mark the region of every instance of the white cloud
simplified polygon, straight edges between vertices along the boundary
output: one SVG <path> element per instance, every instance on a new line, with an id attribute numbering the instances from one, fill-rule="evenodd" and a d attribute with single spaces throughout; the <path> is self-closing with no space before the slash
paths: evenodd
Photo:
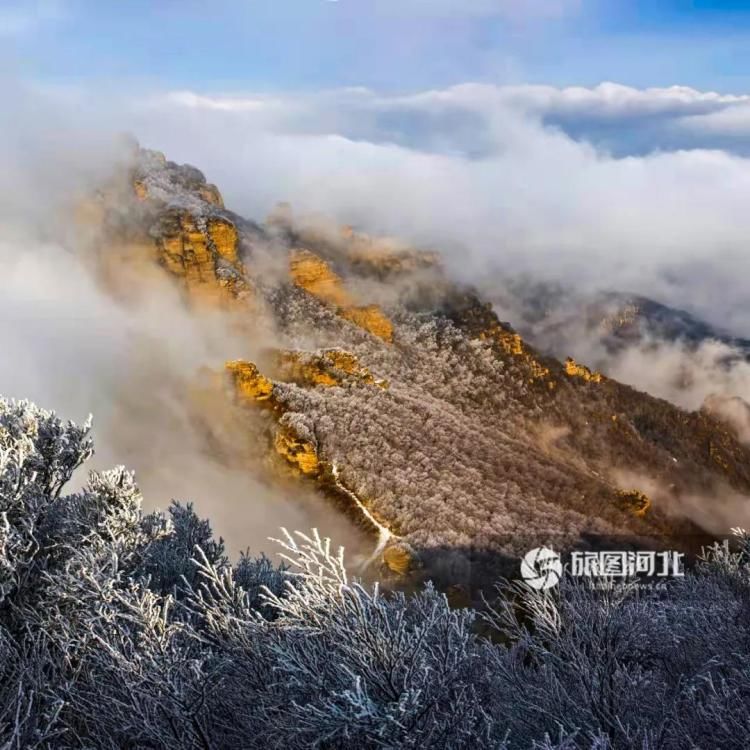
<path id="1" fill-rule="evenodd" d="M 558 113 L 620 118 L 654 115 L 677 115 L 711 112 L 727 107 L 750 102 L 750 95 L 731 95 L 699 91 L 689 87 L 675 85 L 671 87 L 639 89 L 611 82 L 604 82 L 592 88 L 578 87 L 557 88 L 548 86 L 519 86 L 500 89 L 506 99 L 544 114 Z"/>
<path id="2" fill-rule="evenodd" d="M 639 89 L 605 81 L 594 87 L 556 87 L 539 85 L 498 86 L 489 84 L 469 83 L 405 95 L 382 96 L 361 87 L 286 97 L 263 95 L 209 95 L 186 91 L 169 93 L 166 98 L 174 104 L 196 110 L 222 110 L 228 112 L 250 112 L 285 129 L 322 132 L 327 128 L 344 136 L 378 142 L 386 140 L 424 150 L 443 147 L 449 151 L 475 152 L 491 147 L 485 136 L 497 116 L 516 117 L 523 114 L 535 121 L 558 127 L 578 140 L 588 141 L 623 155 L 697 147 L 708 148 L 728 146 L 722 141 L 712 142 L 711 135 L 750 136 L 750 94 L 725 94 L 679 86 Z"/>
<path id="3" fill-rule="evenodd" d="M 750 136 L 750 102 L 744 101 L 734 106 L 699 116 L 694 115 L 683 118 L 680 123 L 681 127 L 689 131 L 695 132 L 710 136 L 742 136 L 746 137 Z"/>
<path id="4" fill-rule="evenodd" d="M 450 106 L 475 108 L 488 107 L 500 104 L 511 105 L 540 114 L 560 113 L 620 117 L 664 114 L 679 116 L 721 111 L 730 107 L 750 104 L 750 94 L 724 94 L 710 91 L 706 92 L 683 86 L 658 87 L 639 89 L 612 82 L 605 81 L 593 87 L 557 87 L 531 84 L 498 86 L 490 84 L 468 83 L 406 95 L 380 96 L 365 88 L 351 88 L 319 93 L 308 97 L 308 101 L 336 99 L 341 102 L 385 109 L 404 107 L 431 109 Z M 189 91 L 179 91 L 167 95 L 173 102 L 193 107 L 212 109 L 216 108 L 241 110 L 271 104 L 278 105 L 285 101 L 283 97 L 228 95 L 202 95 Z M 292 99 L 286 98 L 287 106 Z"/>
<path id="5" fill-rule="evenodd" d="M 282 101 L 274 98 L 258 96 L 254 97 L 208 96 L 200 95 L 190 90 L 172 92 L 166 95 L 166 99 L 177 105 L 195 109 L 201 109 L 243 112 L 261 112 L 282 105 Z"/>
<path id="6" fill-rule="evenodd" d="M 289 200 L 302 212 L 321 212 L 347 223 L 396 234 L 447 252 L 459 272 L 479 281 L 496 272 L 533 272 L 536 276 L 644 294 L 691 311 L 742 336 L 750 334 L 745 281 L 750 270 L 746 245 L 750 230 L 750 160 L 707 139 L 699 148 L 660 148 L 618 157 L 582 132 L 570 134 L 558 123 L 548 126 L 554 112 L 576 112 L 580 124 L 606 119 L 622 138 L 640 134 L 650 144 L 649 118 L 658 112 L 675 131 L 688 113 L 747 107 L 747 98 L 679 87 L 643 90 L 607 84 L 588 89 L 555 89 L 547 86 L 503 87 L 471 84 L 404 96 L 384 96 L 361 88 L 302 95 L 216 95 L 184 91 L 144 98 L 118 95 L 116 103 L 97 92 L 88 105 L 79 94 L 71 108 L 78 118 L 116 130 L 131 129 L 146 145 L 164 150 L 170 158 L 196 164 L 220 185 L 231 208 L 258 220 L 278 201 Z M 65 110 L 62 98 L 57 98 L 56 110 Z"/>

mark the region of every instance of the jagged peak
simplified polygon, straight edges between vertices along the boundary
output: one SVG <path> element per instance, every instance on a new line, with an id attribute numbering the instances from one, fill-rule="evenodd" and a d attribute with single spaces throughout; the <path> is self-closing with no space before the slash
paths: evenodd
<path id="1" fill-rule="evenodd" d="M 213 183 L 208 183 L 202 171 L 191 165 L 186 164 L 180 165 L 167 159 L 161 151 L 139 148 L 135 155 L 133 170 L 133 188 L 138 199 L 159 201 L 170 207 L 185 210 L 197 217 L 209 216 L 224 208 L 224 201 L 218 188 Z"/>

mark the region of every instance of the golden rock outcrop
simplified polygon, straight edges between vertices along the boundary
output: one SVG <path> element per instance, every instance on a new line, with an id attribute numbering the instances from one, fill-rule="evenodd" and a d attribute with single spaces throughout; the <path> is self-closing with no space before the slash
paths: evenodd
<path id="1" fill-rule="evenodd" d="M 229 310 L 246 310 L 252 301 L 252 291 L 239 256 L 240 239 L 238 230 L 223 208 L 223 201 L 216 186 L 206 183 L 202 173 L 190 167 L 183 167 L 167 162 L 162 153 L 138 150 L 136 163 L 123 174 L 118 174 L 77 207 L 76 223 L 92 252 L 97 268 L 106 285 L 119 293 L 127 292 L 135 275 L 152 275 L 151 266 L 159 274 L 159 266 L 181 286 L 189 303 Z"/>
<path id="2" fill-rule="evenodd" d="M 345 288 L 342 280 L 331 268 L 327 262 L 308 250 L 298 250 L 292 253 L 290 261 L 290 274 L 295 284 L 323 302 L 336 308 L 339 315 L 375 336 L 389 343 L 393 341 L 393 324 L 377 305 L 360 306 L 354 305 L 354 299 Z"/>
<path id="3" fill-rule="evenodd" d="M 285 405 L 274 398 L 274 382 L 263 375 L 255 364 L 248 361 L 237 360 L 225 363 L 226 370 L 230 376 L 235 394 L 244 403 L 258 407 L 271 407 L 274 427 L 271 434 L 272 456 L 278 457 L 296 475 L 314 480 L 321 491 L 338 501 L 350 503 L 350 512 L 357 516 L 382 537 L 383 532 L 390 534 L 375 517 L 369 507 L 341 482 L 336 467 L 322 457 L 313 423 L 302 413 L 287 411 Z M 333 349 L 313 354 L 294 351 L 279 351 L 277 366 L 279 372 L 291 380 L 299 380 L 306 384 L 333 386 L 355 379 L 366 384 L 387 387 L 382 381 L 376 381 L 368 369 L 361 366 L 355 355 L 340 349 Z M 414 555 L 409 546 L 399 541 L 393 542 L 381 559 L 390 570 L 401 577 L 411 571 Z"/>
<path id="4" fill-rule="evenodd" d="M 580 378 L 587 382 L 601 383 L 604 377 L 598 371 L 592 371 L 587 367 L 577 362 L 572 358 L 568 357 L 565 361 L 565 371 L 568 376 Z"/>
<path id="5" fill-rule="evenodd" d="M 525 380 L 531 384 L 540 385 L 549 391 L 553 391 L 557 384 L 550 369 L 541 357 L 523 341 L 522 337 L 507 324 L 500 322 L 491 303 L 484 303 L 472 292 L 456 295 L 450 300 L 446 309 L 451 320 L 462 330 L 473 339 L 485 342 L 499 355 L 503 358 L 511 357 L 522 365 Z"/>
<path id="6" fill-rule="evenodd" d="M 292 423 L 282 419 L 278 425 L 274 440 L 274 446 L 277 453 L 290 464 L 300 471 L 304 476 L 316 477 L 322 472 L 322 465 L 318 455 L 317 448 L 312 441 L 299 434 Z"/>
<path id="7" fill-rule="evenodd" d="M 358 382 L 387 388 L 387 382 L 375 378 L 368 368 L 362 366 L 355 355 L 342 349 L 328 349 L 317 353 L 312 353 L 296 350 L 283 350 L 276 353 L 276 375 L 279 379 L 296 383 L 300 385 L 322 385 L 328 387 L 343 385 L 348 382 Z"/>
<path id="8" fill-rule="evenodd" d="M 248 404 L 273 407 L 276 417 L 276 426 L 273 438 L 273 447 L 276 453 L 289 464 L 306 476 L 316 477 L 322 469 L 317 452 L 317 448 L 311 436 L 303 434 L 304 430 L 280 408 L 273 398 L 274 382 L 263 375 L 255 364 L 248 361 L 236 360 L 225 363 L 225 368 L 231 378 L 235 393 L 241 401 Z"/>
<path id="9" fill-rule="evenodd" d="M 306 250 L 298 250 L 293 253 L 290 262 L 290 272 L 294 283 L 322 301 L 331 305 L 344 308 L 353 304 L 353 300 L 344 288 L 342 279 L 330 268 L 329 264 L 314 254 Z"/>
<path id="10" fill-rule="evenodd" d="M 303 431 L 288 414 L 284 414 L 273 398 L 274 382 L 263 375 L 255 364 L 248 361 L 236 360 L 225 363 L 225 368 L 231 378 L 235 393 L 241 401 L 248 404 L 273 407 L 277 417 L 275 432 L 273 438 L 273 447 L 276 453 L 289 464 L 306 476 L 316 477 L 321 471 L 321 465 L 317 453 L 317 448 L 310 436 L 302 434 Z"/>
<path id="11" fill-rule="evenodd" d="M 254 363 L 245 361 L 230 361 L 225 366 L 232 380 L 234 391 L 241 401 L 256 406 L 271 406 L 274 419 L 271 435 L 272 456 L 279 457 L 295 476 L 314 480 L 320 490 L 335 501 L 349 503 L 349 512 L 365 521 L 367 526 L 382 537 L 384 529 L 375 519 L 368 506 L 342 484 L 335 466 L 322 458 L 313 423 L 304 414 L 286 411 L 286 406 L 273 398 L 274 382 L 262 374 Z M 371 372 L 360 364 L 356 356 L 342 349 L 331 349 L 315 353 L 283 351 L 277 353 L 277 371 L 287 379 L 302 383 L 328 386 L 339 385 L 355 380 L 366 384 L 387 387 L 382 381 L 376 381 Z M 408 545 L 402 544 L 389 551 L 387 557 L 376 556 L 393 572 L 400 576 L 406 575 L 411 569 L 413 556 Z"/>
<path id="12" fill-rule="evenodd" d="M 480 340 L 488 340 L 499 344 L 505 353 L 519 359 L 525 363 L 528 369 L 530 383 L 544 382 L 551 391 L 555 387 L 555 383 L 552 379 L 550 370 L 537 357 L 532 350 L 528 348 L 519 334 L 508 330 L 499 324 L 494 324 L 479 333 Z"/>
<path id="13" fill-rule="evenodd" d="M 275 452 L 306 476 L 318 477 L 324 469 L 311 430 L 303 426 L 300 420 L 295 421 L 273 398 L 274 382 L 261 373 L 258 367 L 252 362 L 241 360 L 225 362 L 225 368 L 231 379 L 235 394 L 245 403 L 272 407 L 277 417 L 277 426 L 273 441 Z M 387 387 L 382 381 L 377 382 L 368 369 L 361 366 L 355 356 L 343 350 L 332 349 L 316 354 L 292 351 L 278 352 L 276 365 L 280 374 L 290 380 L 308 384 L 331 386 L 343 384 L 346 380 L 356 379 L 369 385 L 376 384 Z"/>
<path id="14" fill-rule="evenodd" d="M 368 305 L 370 306 L 358 307 L 354 306 L 342 309 L 340 315 L 375 336 L 389 343 L 393 342 L 393 326 L 391 322 L 388 318 L 377 305 Z"/>
<path id="15" fill-rule="evenodd" d="M 226 362 L 225 367 L 232 379 L 236 393 L 244 401 L 255 403 L 270 401 L 273 393 L 273 382 L 261 374 L 256 365 L 251 362 L 240 360 Z"/>
<path id="16" fill-rule="evenodd" d="M 237 231 L 231 222 L 221 217 L 211 217 L 201 222 L 186 210 L 169 213 L 160 223 L 156 242 L 158 262 L 172 275 L 181 281 L 191 301 L 201 304 L 214 304 L 221 307 L 230 308 L 247 303 L 250 296 L 250 289 L 244 277 L 244 270 L 238 256 L 239 239 Z"/>

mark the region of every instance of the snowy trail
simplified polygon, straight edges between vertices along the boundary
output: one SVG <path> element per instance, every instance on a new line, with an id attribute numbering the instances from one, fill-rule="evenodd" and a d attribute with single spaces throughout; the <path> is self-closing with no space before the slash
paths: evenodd
<path id="1" fill-rule="evenodd" d="M 338 489 L 349 497 L 356 505 L 362 513 L 378 532 L 378 541 L 375 549 L 371 555 L 364 561 L 360 567 L 360 572 L 366 570 L 383 552 L 388 542 L 391 538 L 395 538 L 391 531 L 385 526 L 378 522 L 356 495 L 342 484 L 339 478 L 338 466 L 334 463 L 332 466 L 332 474 L 336 485 Z"/>

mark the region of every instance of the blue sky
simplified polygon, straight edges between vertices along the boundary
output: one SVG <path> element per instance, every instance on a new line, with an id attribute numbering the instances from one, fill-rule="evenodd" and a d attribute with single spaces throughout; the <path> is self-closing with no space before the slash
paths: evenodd
<path id="1" fill-rule="evenodd" d="M 165 88 L 192 88 L 200 90 L 313 90 L 346 86 L 365 86 L 384 91 L 415 90 L 470 81 L 505 83 L 535 82 L 556 85 L 593 85 L 607 79 L 638 87 L 680 84 L 721 91 L 750 91 L 750 1 L 665 0 L 253 0 L 206 3 L 193 0 L 131 0 L 123 2 L 84 0 L 26 0 L 23 4 L 1 0 L 0 31 L 6 61 L 29 78 L 53 82 L 112 81 Z"/>

